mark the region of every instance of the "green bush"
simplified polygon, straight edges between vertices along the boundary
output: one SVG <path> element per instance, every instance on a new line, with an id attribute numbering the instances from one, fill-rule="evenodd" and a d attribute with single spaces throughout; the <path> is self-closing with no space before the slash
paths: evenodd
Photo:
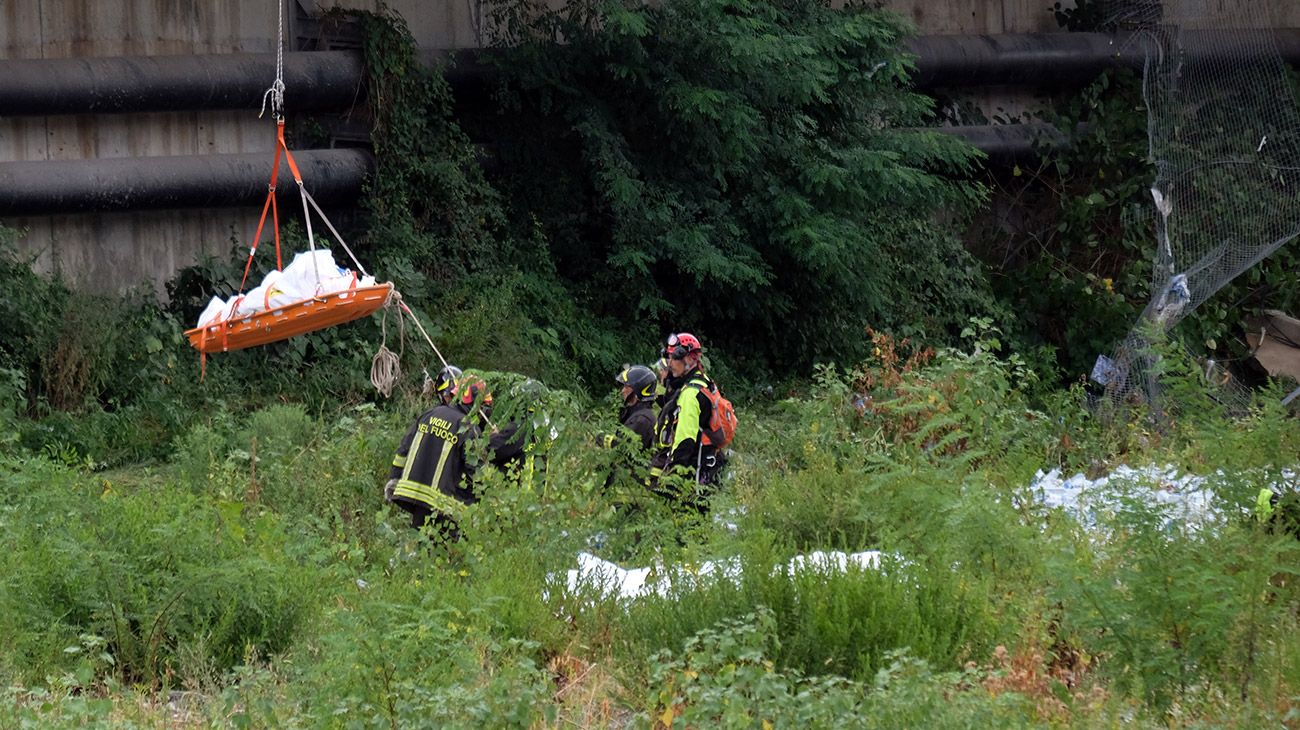
<path id="1" fill-rule="evenodd" d="M 509 598 L 483 599 L 483 593 L 462 594 L 472 582 L 444 567 L 428 567 L 415 563 L 397 567 L 395 579 L 371 586 L 363 581 L 338 595 L 338 603 L 326 616 L 317 637 L 304 643 L 296 653 L 299 676 L 290 693 L 313 724 L 350 727 L 435 726 L 476 727 L 532 727 L 543 717 L 550 692 L 548 675 L 537 665 L 537 644 L 525 639 L 509 638 L 500 618 Z"/>
<path id="2" fill-rule="evenodd" d="M 204 423 L 197 423 L 176 439 L 172 461 L 176 464 L 178 477 L 183 484 L 194 486 L 199 485 L 205 486 L 215 478 L 218 471 L 230 452 L 232 441 L 230 435 Z"/>
<path id="3" fill-rule="evenodd" d="M 6 589 L 0 595 L 1 644 L 22 676 L 38 679 L 68 667 L 84 636 L 96 637 L 110 659 L 100 671 L 130 682 L 164 683 L 198 673 L 227 671 L 252 655 L 270 655 L 284 650 L 314 609 L 319 572 L 303 560 L 304 546 L 293 540 L 279 516 L 245 509 L 242 504 L 201 499 L 186 490 L 166 487 L 119 492 L 113 483 L 36 458 L 13 463 L 4 479 L 1 565 Z"/>
<path id="4" fill-rule="evenodd" d="M 755 727 L 864 728 L 931 727 L 935 728 L 1002 727 L 1027 727 L 1033 725 L 1031 709 L 1023 698 L 1009 692 L 996 697 L 961 686 L 976 678 L 954 673 L 934 674 L 924 662 L 909 657 L 904 651 L 890 652 L 868 682 L 860 683 L 833 677 L 806 677 L 797 670 L 780 669 L 772 659 L 781 652 L 785 635 L 772 611 L 762 609 L 736 619 L 726 620 L 691 637 L 680 652 L 662 652 L 653 658 L 649 710 L 642 720 L 656 726 L 751 728 Z"/>
<path id="5" fill-rule="evenodd" d="M 744 576 L 739 580 L 705 580 L 696 585 L 676 585 L 667 596 L 647 596 L 626 607 L 625 617 L 616 623 L 618 640 L 627 656 L 645 655 L 663 648 L 677 649 L 692 635 L 720 621 L 740 617 L 757 605 L 771 609 L 782 641 L 771 657 L 781 668 L 793 668 L 805 674 L 833 674 L 861 680 L 869 678 L 886 663 L 887 653 L 903 649 L 938 666 L 957 668 L 965 658 L 985 655 L 995 631 L 984 584 L 946 568 L 932 568 L 904 559 L 885 558 L 881 571 L 854 568 L 842 573 L 825 567 L 792 573 L 757 554 L 739 560 Z"/>

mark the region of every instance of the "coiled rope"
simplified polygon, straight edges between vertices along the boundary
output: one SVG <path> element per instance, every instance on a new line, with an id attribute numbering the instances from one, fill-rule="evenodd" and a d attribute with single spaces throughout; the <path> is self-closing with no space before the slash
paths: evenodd
<path id="1" fill-rule="evenodd" d="M 400 293 L 393 289 L 384 305 L 384 316 L 381 322 L 382 342 L 373 359 L 370 377 L 372 385 L 387 398 L 390 394 L 400 375 L 400 356 L 404 354 L 405 334 L 405 318 L 409 317 L 444 367 L 448 368 L 449 364 L 427 333 L 414 313 L 404 302 Z M 398 316 L 400 342 L 399 353 L 395 354 L 386 345 L 386 323 L 389 309 L 395 305 Z"/>
<path id="2" fill-rule="evenodd" d="M 400 353 L 404 353 L 404 318 L 408 316 L 445 369 L 451 366 L 434 343 L 415 314 L 405 303 L 400 293 L 394 287 L 384 305 L 384 318 L 381 322 L 382 344 L 372 360 L 371 383 L 385 398 L 389 396 L 400 375 L 400 354 L 395 354 L 386 347 L 386 323 L 388 309 L 395 305 L 398 313 L 401 340 Z M 480 412 L 480 416 L 494 434 L 498 432 L 498 428 L 485 413 Z"/>
<path id="3" fill-rule="evenodd" d="M 386 346 L 387 340 L 386 324 L 391 303 L 395 296 L 399 296 L 394 289 L 390 294 L 384 306 L 384 313 L 381 322 L 381 329 L 382 341 L 379 349 L 373 357 L 370 373 L 370 382 L 385 398 L 389 397 L 401 374 L 400 363 L 401 357 L 404 353 L 405 343 L 405 330 L 404 321 L 399 308 L 398 313 L 399 337 L 399 353 L 394 353 Z"/>

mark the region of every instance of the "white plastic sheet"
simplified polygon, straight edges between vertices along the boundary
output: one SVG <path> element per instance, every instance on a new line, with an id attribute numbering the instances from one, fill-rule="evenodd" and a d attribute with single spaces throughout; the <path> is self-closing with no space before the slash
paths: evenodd
<path id="1" fill-rule="evenodd" d="M 283 271 L 273 270 L 266 275 L 260 284 L 243 295 L 226 300 L 214 296 L 200 315 L 196 326 L 201 327 L 235 317 L 240 317 L 262 311 L 272 310 L 315 296 L 322 296 L 360 287 L 374 286 L 375 280 L 370 276 L 360 276 L 350 270 L 339 267 L 328 248 L 298 253 Z"/>
<path id="2" fill-rule="evenodd" d="M 599 595 L 631 600 L 650 595 L 667 596 L 674 587 L 687 587 L 708 581 L 727 580 L 739 580 L 742 571 L 739 559 L 733 558 L 703 562 L 696 566 L 662 566 L 624 569 L 617 564 L 584 552 L 577 555 L 578 569 L 567 571 L 566 584 L 570 592 L 593 588 Z M 791 574 L 813 571 L 824 572 L 847 572 L 851 570 L 881 570 L 883 554 L 878 550 L 847 554 L 839 551 L 816 551 L 810 554 L 794 556 L 786 565 Z M 901 557 L 892 556 L 901 563 Z"/>
<path id="3" fill-rule="evenodd" d="M 1081 473 L 1063 479 L 1061 469 L 1037 472 L 1031 486 L 1034 495 L 1045 506 L 1062 509 L 1087 527 L 1096 526 L 1100 514 L 1122 509 L 1121 495 L 1127 494 L 1164 507 L 1169 518 L 1193 524 L 1203 523 L 1217 517 L 1213 493 L 1202 476 L 1180 473 L 1175 467 L 1150 465 L 1139 468 L 1121 465 L 1108 474 L 1090 480 Z"/>

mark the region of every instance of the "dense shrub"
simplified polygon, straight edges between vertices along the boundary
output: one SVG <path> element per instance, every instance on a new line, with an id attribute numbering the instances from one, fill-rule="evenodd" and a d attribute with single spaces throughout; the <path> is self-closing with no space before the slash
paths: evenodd
<path id="1" fill-rule="evenodd" d="M 899 17 L 860 4 L 834 10 L 822 2 L 761 3 L 695 0 L 641 6 L 574 0 L 552 11 L 527 0 L 493 2 L 507 112 L 499 117 L 500 180 L 515 226 L 540 228 L 554 275 L 587 311 L 625 323 L 651 322 L 664 329 L 691 329 L 731 351 L 747 353 L 746 368 L 807 366 L 818 357 L 858 358 L 864 353 L 860 334 L 866 321 L 944 338 L 971 314 L 992 307 L 980 272 L 936 214 L 957 218 L 982 198 L 981 186 L 961 181 L 979 153 L 944 135 L 904 129 L 923 125 L 930 113 L 930 100 L 903 89 L 910 67 L 898 45 L 910 30 Z"/>
<path id="2" fill-rule="evenodd" d="M 680 652 L 664 652 L 655 656 L 647 721 L 653 724 L 736 728 L 765 727 L 819 727 L 888 728 L 912 727 L 957 728 L 986 726 L 1021 727 L 1034 725 L 1025 698 L 1010 693 L 995 696 L 959 690 L 961 683 L 977 678 L 956 673 L 935 674 L 926 663 L 910 657 L 904 652 L 890 652 L 869 681 L 859 683 L 833 677 L 806 677 L 796 670 L 778 669 L 772 659 L 781 652 L 784 634 L 771 610 L 762 609 L 741 618 L 723 621 L 692 636 Z"/>
<path id="3" fill-rule="evenodd" d="M 390 581 L 385 585 L 350 590 L 339 596 L 341 605 L 328 614 L 317 639 L 305 644 L 300 651 L 301 676 L 292 693 L 312 722 L 328 725 L 338 723 L 351 727 L 381 727 L 427 725 L 467 727 L 531 727 L 545 715 L 550 679 L 537 662 L 537 645 L 529 640 L 504 637 L 500 617 L 505 597 L 476 604 L 449 595 L 464 578 L 416 568 L 398 571 L 409 583 Z"/>
<path id="4" fill-rule="evenodd" d="M 6 463 L 0 502 L 0 559 L 5 589 L 0 591 L 1 643 L 19 677 L 40 678 L 77 664 L 79 648 L 88 642 L 105 652 L 97 671 L 129 682 L 168 683 L 212 672 L 221 673 L 257 655 L 268 656 L 285 649 L 313 612 L 319 573 L 303 560 L 306 547 L 293 539 L 279 515 L 246 509 L 241 503 L 209 501 L 166 485 L 120 492 L 109 479 L 92 478 L 42 458 Z"/>
<path id="5" fill-rule="evenodd" d="M 617 623 L 619 641 L 630 656 L 644 655 L 663 647 L 678 648 L 692 635 L 722 620 L 738 617 L 759 605 L 771 609 L 781 640 L 769 657 L 779 666 L 808 674 L 833 674 L 865 681 L 888 664 L 888 653 L 905 649 L 937 666 L 957 669 L 963 660 L 991 651 L 994 631 L 983 584 L 950 570 L 927 568 L 912 560 L 886 558 L 882 571 L 812 569 L 791 574 L 761 559 L 741 560 L 744 578 L 735 583 L 727 580 L 704 581 L 702 586 L 675 590 L 666 598 L 646 597 L 629 606 L 625 620 Z"/>

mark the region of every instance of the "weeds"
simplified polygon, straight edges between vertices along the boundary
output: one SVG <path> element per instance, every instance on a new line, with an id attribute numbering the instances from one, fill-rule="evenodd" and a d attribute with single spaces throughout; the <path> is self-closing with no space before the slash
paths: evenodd
<path id="1" fill-rule="evenodd" d="M 1212 723 L 1245 725 L 1282 721 L 1300 684 L 1300 646 L 1295 629 L 1294 539 L 1270 533 L 1244 513 L 1261 484 L 1283 480 L 1300 428 L 1266 399 L 1240 419 L 1213 414 L 1145 435 L 1128 422 L 1109 431 L 1068 394 L 1034 405 L 1029 383 L 985 344 L 915 359 L 883 357 L 849 370 L 822 367 L 807 393 L 748 413 L 727 489 L 713 500 L 714 518 L 676 514 L 625 475 L 605 484 L 612 465 L 633 455 L 603 451 L 598 435 L 612 427 L 613 414 L 522 376 L 487 373 L 497 397 L 496 421 L 520 423 L 534 461 L 503 472 L 482 463 L 476 483 L 484 499 L 465 517 L 461 543 L 429 545 L 379 498 L 391 450 L 419 403 L 343 405 L 330 412 L 277 402 L 246 415 L 221 405 L 171 433 L 168 462 L 117 470 L 66 441 L 0 458 L 0 677 L 13 686 L 6 724 L 142 723 L 174 710 L 124 699 L 133 685 L 149 699 L 175 687 L 197 698 L 186 710 L 221 726 L 547 726 L 563 722 L 655 725 L 933 727 Z M 1121 458 L 1176 461 L 1204 475 L 1215 496 L 1214 520 L 1198 526 L 1182 524 L 1134 491 L 1091 530 L 1037 506 L 1025 485 L 1033 469 L 1064 462 L 1104 470 Z M 580 549 L 663 569 L 729 559 L 740 568 L 735 579 L 685 581 L 664 594 L 628 601 L 568 590 L 562 579 Z M 885 551 L 880 570 L 787 570 L 791 555 L 826 549 Z"/>

